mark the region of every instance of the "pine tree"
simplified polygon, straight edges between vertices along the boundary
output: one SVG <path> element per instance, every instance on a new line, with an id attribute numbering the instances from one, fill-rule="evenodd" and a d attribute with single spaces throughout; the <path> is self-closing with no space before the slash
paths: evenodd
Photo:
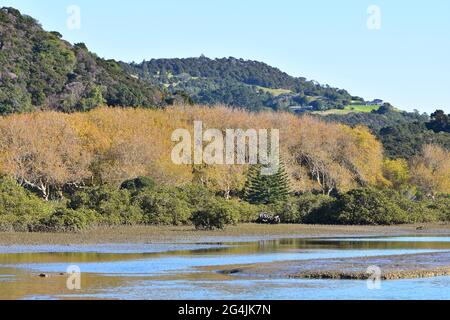
<path id="1" fill-rule="evenodd" d="M 273 175 L 265 175 L 261 174 L 261 165 L 255 165 L 250 167 L 247 175 L 247 179 L 244 190 L 244 196 L 247 201 L 253 204 L 271 204 L 284 201 L 286 200 L 290 192 L 289 180 L 284 166 L 281 162 L 278 172 Z"/>

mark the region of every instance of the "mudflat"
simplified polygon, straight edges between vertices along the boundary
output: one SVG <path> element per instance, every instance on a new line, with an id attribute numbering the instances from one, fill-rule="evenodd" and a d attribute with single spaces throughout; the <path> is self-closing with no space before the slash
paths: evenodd
<path id="1" fill-rule="evenodd" d="M 75 233 L 0 233 L 0 245 L 45 245 L 58 244 L 63 245 L 90 244 L 139 243 L 183 242 L 187 243 L 210 242 L 232 242 L 265 240 L 283 238 L 302 238 L 325 237 L 354 236 L 368 236 L 439 235 L 450 234 L 450 224 L 437 224 L 389 226 L 339 226 L 317 225 L 274 225 L 240 224 L 241 225 L 228 227 L 224 230 L 208 231 L 197 231 L 193 226 L 125 226 L 110 228 L 98 228 L 83 232 Z"/>
<path id="2" fill-rule="evenodd" d="M 374 275 L 377 269 L 381 272 L 379 277 L 383 280 L 390 280 L 420 278 L 450 275 L 450 252 L 440 252 L 436 253 L 426 253 L 371 257 L 342 258 L 334 259 L 320 259 L 296 261 L 279 261 L 271 263 L 248 265 L 237 265 L 224 267 L 223 269 L 216 270 L 220 273 L 237 276 L 272 278 L 295 278 L 318 279 L 340 279 L 365 280 Z"/>

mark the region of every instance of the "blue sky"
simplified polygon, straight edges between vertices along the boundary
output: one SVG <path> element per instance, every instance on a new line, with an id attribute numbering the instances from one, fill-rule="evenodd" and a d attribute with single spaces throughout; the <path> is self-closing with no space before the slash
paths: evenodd
<path id="1" fill-rule="evenodd" d="M 417 109 L 429 113 L 439 107 L 450 113 L 450 1 L 440 0 L 419 1 L 415 0 L 339 0 L 317 0 L 313 1 L 287 0 L 268 1 L 260 0 L 128 0 L 38 0 L 0 0 L 0 6 L 12 6 L 38 19 L 46 29 L 59 31 L 70 42 L 84 42 L 94 52 L 103 57 L 136 62 L 153 58 L 198 56 L 219 57 L 228 56 L 263 61 L 295 76 L 301 76 L 344 89 L 367 99 L 382 98 L 405 110 Z M 368 14 L 366 9 L 375 4 L 381 11 L 381 30 L 372 30 L 367 27 Z M 67 26 L 67 8 L 71 5 L 77 5 L 81 11 L 80 29 L 70 30 Z"/>

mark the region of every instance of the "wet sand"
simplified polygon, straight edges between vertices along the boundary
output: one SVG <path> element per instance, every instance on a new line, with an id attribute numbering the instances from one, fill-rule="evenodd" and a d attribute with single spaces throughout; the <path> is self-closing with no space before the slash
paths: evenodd
<path id="1" fill-rule="evenodd" d="M 93 244 L 150 243 L 170 243 L 227 242 L 252 241 L 288 238 L 338 237 L 343 236 L 370 236 L 441 235 L 450 234 L 450 224 L 411 225 L 391 226 L 336 226 L 314 225 L 270 225 L 242 224 L 237 226 L 229 227 L 222 231 L 198 231 L 192 226 L 175 227 L 171 226 L 143 226 L 107 228 L 100 228 L 78 233 L 0 233 L 0 245 L 60 245 Z"/>
<path id="2" fill-rule="evenodd" d="M 446 276 L 450 276 L 450 252 L 440 252 L 438 253 L 427 253 L 398 255 L 374 257 L 368 257 L 329 259 L 318 259 L 302 261 L 283 261 L 254 265 L 239 265 L 224 267 L 224 269 L 216 269 L 219 273 L 241 277 L 284 278 L 325 279 L 336 279 L 363 280 L 367 279 L 374 274 L 373 271 L 368 272 L 368 267 L 375 266 L 381 269 L 380 280 L 386 280 L 407 279 Z"/>

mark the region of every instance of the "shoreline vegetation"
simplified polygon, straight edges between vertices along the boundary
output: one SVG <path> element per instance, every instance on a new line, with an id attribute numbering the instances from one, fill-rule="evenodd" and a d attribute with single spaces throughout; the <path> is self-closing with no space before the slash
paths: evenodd
<path id="1" fill-rule="evenodd" d="M 370 103 L 345 91 L 301 78 L 295 78 L 263 63 L 233 58 L 211 60 L 205 57 L 182 59 L 159 59 L 129 64 L 99 58 L 82 43 L 70 44 L 56 31 L 48 32 L 33 18 L 13 8 L 3 7 L 0 11 L 0 190 L 0 232 L 77 232 L 106 227 L 151 225 L 195 227 L 204 230 L 222 229 L 242 223 L 257 222 L 260 217 L 270 217 L 272 222 L 290 224 L 383 225 L 450 222 L 450 117 L 442 109 L 428 114 L 402 112 L 378 98 Z M 268 158 L 258 138 L 258 151 L 252 152 L 251 132 L 279 132 L 281 166 L 273 176 L 263 176 L 251 160 Z M 194 164 L 177 165 L 173 155 L 192 155 L 190 143 L 181 144 L 183 152 L 176 152 L 173 133 L 181 129 L 183 135 L 192 137 L 195 123 L 201 123 L 205 132 L 200 150 L 214 163 L 194 160 Z M 231 138 L 229 152 L 216 147 L 223 144 L 223 134 L 228 130 L 239 130 L 244 135 Z M 353 113 L 320 115 L 310 113 L 329 110 Z M 224 158 L 236 160 L 239 165 L 221 165 Z M 235 144 L 247 154 L 233 152 Z"/>
<path id="2" fill-rule="evenodd" d="M 352 237 L 373 236 L 441 236 L 450 235 L 450 223 L 433 224 L 422 224 L 387 226 L 305 225 L 297 224 L 263 225 L 255 224 L 240 224 L 236 226 L 230 226 L 223 230 L 208 230 L 200 231 L 191 226 L 127 226 L 105 227 L 74 233 L 48 233 L 38 232 L 34 233 L 14 232 L 0 232 L 0 246 L 57 245 L 117 244 L 182 243 L 206 243 L 229 242 L 239 242 L 271 240 L 290 238 Z"/>
<path id="3" fill-rule="evenodd" d="M 298 117 L 292 114 L 263 112 L 255 114 L 222 106 L 179 106 L 162 110 L 128 109 L 106 107 L 83 113 L 66 114 L 54 112 L 42 112 L 9 115 L 0 119 L 0 231 L 57 232 L 74 232 L 100 227 L 150 225 L 194 226 L 198 229 L 222 229 L 227 226 L 258 221 L 260 214 L 278 216 L 280 223 L 305 224 L 368 225 L 393 225 L 450 221 L 450 153 L 436 145 L 426 145 L 418 156 L 408 159 L 386 159 L 383 154 L 383 146 L 367 128 L 359 126 L 353 128 L 339 124 L 328 123 L 310 116 Z M 281 164 L 275 174 L 268 176 L 262 175 L 258 165 L 218 165 L 194 164 L 176 165 L 171 157 L 175 144 L 171 139 L 172 133 L 180 128 L 192 130 L 194 121 L 202 121 L 204 127 L 222 131 L 231 128 L 246 130 L 279 129 Z M 212 144 L 204 143 L 204 149 L 211 149 Z"/>

